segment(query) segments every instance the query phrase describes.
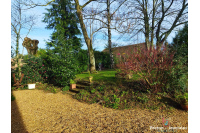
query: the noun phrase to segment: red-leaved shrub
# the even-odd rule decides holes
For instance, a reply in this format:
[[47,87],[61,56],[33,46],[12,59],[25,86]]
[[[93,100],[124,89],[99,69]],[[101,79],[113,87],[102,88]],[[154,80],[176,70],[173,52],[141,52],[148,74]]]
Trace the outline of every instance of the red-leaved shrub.
[[137,48],[129,49],[125,51],[122,52],[124,53],[117,53],[116,57],[118,58],[118,62],[116,66],[120,69],[123,74],[127,74],[132,73],[138,74],[145,82],[148,90],[149,89],[155,93],[164,89],[167,82],[167,76],[165,76],[166,73],[170,73],[171,69],[173,66],[173,60],[174,54],[169,52],[168,51],[164,46],[159,50],[154,47],[149,50],[145,48]]

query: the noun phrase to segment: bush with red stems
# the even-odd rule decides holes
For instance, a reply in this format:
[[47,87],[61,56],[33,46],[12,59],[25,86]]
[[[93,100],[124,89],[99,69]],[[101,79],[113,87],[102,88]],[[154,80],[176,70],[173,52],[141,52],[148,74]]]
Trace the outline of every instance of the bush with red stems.
[[148,50],[145,48],[135,48],[126,50],[124,53],[118,53],[117,52],[118,62],[116,66],[121,70],[122,74],[128,74],[133,72],[134,73],[139,75],[145,82],[146,88],[151,90],[150,91],[155,93],[159,92],[164,91],[168,78],[165,73],[170,73],[173,66],[173,61],[174,53],[168,52],[167,48],[163,46],[161,49],[157,49],[154,47]]

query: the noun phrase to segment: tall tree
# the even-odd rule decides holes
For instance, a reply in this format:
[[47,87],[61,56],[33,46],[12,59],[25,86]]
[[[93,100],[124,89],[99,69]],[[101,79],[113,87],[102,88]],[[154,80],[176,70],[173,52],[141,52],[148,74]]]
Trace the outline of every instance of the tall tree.
[[[112,51],[111,30],[114,29],[120,32],[122,31],[117,30],[120,25],[120,22],[124,20],[120,20],[118,17],[115,21],[115,18],[114,20],[116,13],[120,8],[127,0],[98,0],[97,3],[102,5],[100,6],[99,7],[101,8],[102,6],[102,9],[98,9],[97,8],[92,11],[88,7],[84,13],[85,19],[91,19],[95,22],[99,24],[99,28],[95,31],[99,31],[101,29],[107,29],[106,33],[104,30],[104,32],[108,38],[108,46],[110,58],[110,64],[111,62],[110,68],[113,68],[114,64],[113,53]],[[90,11],[90,12],[86,14],[85,13],[86,11]],[[105,4],[106,6],[103,5],[102,4]],[[113,4],[112,6],[110,5]]]
[[88,48],[90,63],[90,71],[92,74],[95,70],[96,72],[95,62],[94,51],[92,46],[92,42],[91,38],[89,38],[86,28],[85,24],[84,23],[82,11],[84,7],[88,5],[90,2],[94,1],[96,0],[90,0],[86,2],[86,3],[81,6],[79,3],[79,0],[75,0],[76,11],[78,16],[82,31],[85,41],[86,44]]
[[59,53],[63,51],[61,50],[63,47],[67,47],[71,48],[72,51],[76,51],[80,49],[81,46],[80,39],[76,36],[80,34],[80,30],[79,30],[77,25],[78,21],[78,19],[74,11],[73,4],[72,6],[71,0],[56,0],[56,1],[52,3],[52,7],[49,9],[45,9],[49,12],[47,13],[45,13],[45,18],[44,16],[43,22],[47,23],[48,25],[45,27],[48,29],[52,29],[54,30],[52,34],[51,33],[51,38],[50,42],[47,42],[47,47],[52,48],[56,52],[54,53]]
[[[129,23],[135,23],[130,29],[132,33],[131,34],[136,35],[140,32],[144,34],[146,46],[148,48],[154,44],[154,40],[156,40],[156,46],[159,48],[166,40],[170,33],[180,25],[187,23],[187,15],[188,11],[187,10],[188,4],[187,0],[129,0],[129,5],[126,5],[128,10],[124,13],[129,15],[123,15],[123,19],[127,19],[130,20]],[[130,36],[130,32],[127,34]],[[126,22],[125,25],[127,25]]]
[[180,59],[186,67],[187,65],[188,67],[188,24],[185,24],[183,28],[184,29],[179,30],[175,37],[174,36],[173,41],[171,45],[169,45],[170,48],[176,52],[175,55],[175,59]]

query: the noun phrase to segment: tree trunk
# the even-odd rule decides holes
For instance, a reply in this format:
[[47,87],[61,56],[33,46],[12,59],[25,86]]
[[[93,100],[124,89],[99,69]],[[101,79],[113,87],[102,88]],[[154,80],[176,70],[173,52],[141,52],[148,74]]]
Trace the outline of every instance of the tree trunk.
[[19,34],[17,34],[16,41],[16,54],[17,68],[17,75],[19,79],[21,75],[20,63],[19,58],[19,50],[18,52],[19,46]]
[[77,0],[75,0],[76,5],[77,15],[78,16],[81,27],[85,41],[86,44],[88,48],[90,63],[90,71],[92,74],[95,70],[96,71],[95,63],[94,52],[92,46],[91,40],[88,36],[87,31],[85,25],[83,21],[82,11],[80,5],[79,6],[79,1]]
[[111,37],[111,33],[110,24],[111,20],[110,13],[110,0],[107,0],[107,13],[108,17],[107,15],[108,25],[108,45],[110,57],[110,59],[111,66],[110,66],[112,70],[114,66],[114,62],[112,50],[111,44],[112,46]]
[[148,49],[149,51],[150,47],[149,34],[150,33],[149,26],[149,22],[148,11],[147,6],[147,2],[146,0],[143,6],[144,17],[145,29],[145,39],[146,49]]

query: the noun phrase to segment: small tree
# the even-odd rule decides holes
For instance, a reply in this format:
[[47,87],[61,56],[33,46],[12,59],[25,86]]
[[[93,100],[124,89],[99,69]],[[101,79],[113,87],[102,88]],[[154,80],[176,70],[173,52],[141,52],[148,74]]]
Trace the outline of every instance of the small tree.
[[121,55],[122,54],[118,53],[119,60],[119,64],[118,62],[117,67],[121,69],[122,73],[128,74],[134,72],[134,73],[139,75],[145,82],[148,89],[150,89],[154,92],[162,91],[164,88],[167,82],[168,78],[164,75],[169,72],[173,66],[173,58],[174,54],[173,53],[169,53],[165,47],[162,47],[162,50],[160,51],[154,47],[155,48],[149,49],[149,50],[143,47],[144,48],[136,48],[127,50],[126,52]]
[[24,13],[25,10],[28,10],[23,8],[23,3],[22,5],[23,0],[13,0],[12,2],[11,19],[11,31],[13,40],[17,43],[15,43],[15,47],[16,48],[12,47],[13,48],[15,52],[16,62],[18,67],[17,68],[17,76],[19,77],[21,73],[20,65],[19,48],[19,41],[21,38],[21,33],[22,29],[28,29],[26,37],[28,35],[32,28],[35,23],[35,17],[33,15],[27,16]]

